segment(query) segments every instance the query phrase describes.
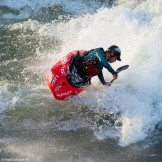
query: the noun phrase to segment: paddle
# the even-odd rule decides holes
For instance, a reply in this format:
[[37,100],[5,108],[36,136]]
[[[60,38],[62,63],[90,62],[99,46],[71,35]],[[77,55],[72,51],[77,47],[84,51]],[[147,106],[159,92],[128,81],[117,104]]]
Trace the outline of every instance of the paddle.
[[[116,72],[117,74],[122,71],[128,69],[129,65],[125,65],[120,67],[116,70]],[[116,79],[113,79],[109,82],[111,83]]]

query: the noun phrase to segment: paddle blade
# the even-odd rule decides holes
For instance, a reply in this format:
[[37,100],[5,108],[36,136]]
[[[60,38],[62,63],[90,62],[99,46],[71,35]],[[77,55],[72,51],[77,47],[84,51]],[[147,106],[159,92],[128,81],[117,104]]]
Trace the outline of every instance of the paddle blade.
[[116,71],[118,73],[124,70],[128,69],[129,65],[125,65],[123,66],[118,68]]

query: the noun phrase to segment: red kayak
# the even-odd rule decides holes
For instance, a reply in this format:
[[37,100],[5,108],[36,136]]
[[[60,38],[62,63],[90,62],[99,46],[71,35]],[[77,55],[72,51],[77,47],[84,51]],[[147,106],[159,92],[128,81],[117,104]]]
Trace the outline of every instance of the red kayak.
[[[84,90],[85,90],[85,87],[80,87],[78,88],[73,86],[68,82],[67,78],[67,74],[69,69],[69,65],[71,60],[73,57],[78,51],[73,51],[68,54],[55,64],[51,69],[49,75],[48,73],[46,79],[50,90],[55,99],[60,100],[66,100],[78,94]],[[86,51],[83,50],[79,50],[79,53],[82,54]]]

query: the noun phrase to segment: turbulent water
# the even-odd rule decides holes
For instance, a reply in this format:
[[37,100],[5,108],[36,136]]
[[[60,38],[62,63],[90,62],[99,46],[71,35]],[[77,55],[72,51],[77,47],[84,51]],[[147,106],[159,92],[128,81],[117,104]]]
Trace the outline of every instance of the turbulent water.
[[[62,162],[111,162],[147,161],[158,162],[162,161],[162,63],[162,0],[129,0],[127,1],[121,0],[116,1],[98,0],[22,0],[0,0],[0,114],[0,161]],[[51,95],[45,81],[45,75],[55,63],[69,52],[78,49],[83,49],[87,50],[99,47],[107,48],[113,44],[118,45],[122,51],[122,61],[111,64],[114,69],[126,64],[130,65],[129,69],[119,74],[119,79],[114,82],[111,87],[104,87],[99,81],[97,77],[92,80],[93,85],[84,92],[69,101],[63,102],[56,101]],[[111,81],[112,77],[105,69],[104,76],[107,81]]]

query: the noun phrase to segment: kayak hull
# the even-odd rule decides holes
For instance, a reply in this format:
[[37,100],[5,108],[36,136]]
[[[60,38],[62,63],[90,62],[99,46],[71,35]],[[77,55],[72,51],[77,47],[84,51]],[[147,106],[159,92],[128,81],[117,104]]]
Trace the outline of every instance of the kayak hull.
[[[78,94],[84,90],[85,90],[85,87],[81,87],[77,88],[71,85],[68,80],[67,78],[67,74],[69,69],[69,65],[71,60],[73,57],[78,51],[73,51],[69,53],[59,61],[53,66],[48,74],[47,73],[46,80],[51,93],[54,97],[55,99],[60,100],[66,100]],[[86,51],[83,50],[79,50],[79,53],[82,54]]]

